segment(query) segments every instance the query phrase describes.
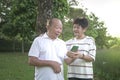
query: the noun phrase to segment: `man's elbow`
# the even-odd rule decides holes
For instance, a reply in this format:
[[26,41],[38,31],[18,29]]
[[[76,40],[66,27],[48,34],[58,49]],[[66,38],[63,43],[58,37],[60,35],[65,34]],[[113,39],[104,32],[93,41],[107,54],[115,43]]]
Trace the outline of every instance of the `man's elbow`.
[[70,65],[70,62],[66,62],[65,61],[66,65]]
[[30,58],[29,56],[28,63],[30,66],[34,66],[34,63],[32,62],[34,62],[31,56]]

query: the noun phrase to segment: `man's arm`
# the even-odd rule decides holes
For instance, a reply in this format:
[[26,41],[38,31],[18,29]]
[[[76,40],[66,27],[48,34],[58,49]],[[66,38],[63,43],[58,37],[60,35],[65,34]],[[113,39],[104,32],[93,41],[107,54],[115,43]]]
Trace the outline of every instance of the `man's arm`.
[[67,65],[71,64],[75,59],[71,58],[67,58],[64,60]]
[[[72,51],[68,51],[66,55],[69,57],[64,59],[64,60],[67,65],[71,64],[76,58],[72,56],[74,56],[74,53]],[[70,54],[70,55],[69,56],[69,54]]]
[[32,56],[29,56],[28,63],[29,65],[41,67],[47,66],[51,67],[54,71],[56,73],[62,72],[61,71],[60,64],[59,63],[55,61],[45,60],[40,60],[36,57]]

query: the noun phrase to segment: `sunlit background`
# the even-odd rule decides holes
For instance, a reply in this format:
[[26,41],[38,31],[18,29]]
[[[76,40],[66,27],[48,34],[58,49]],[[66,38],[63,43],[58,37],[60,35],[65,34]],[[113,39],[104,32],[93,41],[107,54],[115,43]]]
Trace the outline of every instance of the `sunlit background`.
[[102,21],[104,21],[105,25],[105,27],[107,27],[108,34],[109,34],[114,37],[120,37],[120,8],[119,10],[120,4],[120,0],[78,0],[80,4],[78,4],[80,5],[76,7],[85,8],[83,9],[87,8],[88,9],[88,13],[92,12]]

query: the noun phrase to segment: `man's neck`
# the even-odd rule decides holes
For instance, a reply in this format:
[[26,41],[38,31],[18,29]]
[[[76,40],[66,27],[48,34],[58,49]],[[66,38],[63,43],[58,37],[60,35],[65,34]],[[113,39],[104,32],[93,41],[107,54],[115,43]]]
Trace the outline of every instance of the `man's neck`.
[[50,39],[55,40],[57,38],[55,37],[49,33],[48,32],[46,33]]

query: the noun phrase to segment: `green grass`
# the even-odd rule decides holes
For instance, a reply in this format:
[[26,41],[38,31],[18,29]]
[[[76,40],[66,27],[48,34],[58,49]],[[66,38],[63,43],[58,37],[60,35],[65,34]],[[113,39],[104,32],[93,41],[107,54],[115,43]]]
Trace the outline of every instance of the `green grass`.
[[[27,62],[28,62],[28,58],[27,54],[17,53],[0,53],[0,80],[34,80],[34,68],[35,67],[29,66]],[[65,67],[64,73],[66,74],[64,75],[67,75],[66,70],[67,70],[67,66],[65,64],[64,68]],[[65,77],[65,80],[67,80],[67,76],[63,76]]]
[[116,48],[117,49],[103,50],[99,50],[97,53],[96,60],[94,64],[94,69],[95,75],[98,75],[96,76],[100,78],[100,80],[120,80],[120,49]]
[[29,66],[27,62],[28,59],[27,54],[17,53],[0,53],[0,80],[33,80],[34,78],[33,79],[34,73],[33,75],[34,69],[34,67]]
[[[18,53],[0,53],[0,80],[34,80],[34,68],[33,66],[29,66],[28,63],[28,57],[26,52],[26,54]],[[120,49],[112,49],[108,50],[99,50],[97,51],[96,60],[94,63],[94,69],[95,79],[93,80],[120,80]],[[68,66],[64,65],[64,70],[65,76],[64,74],[65,80],[67,80],[67,67]]]

